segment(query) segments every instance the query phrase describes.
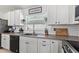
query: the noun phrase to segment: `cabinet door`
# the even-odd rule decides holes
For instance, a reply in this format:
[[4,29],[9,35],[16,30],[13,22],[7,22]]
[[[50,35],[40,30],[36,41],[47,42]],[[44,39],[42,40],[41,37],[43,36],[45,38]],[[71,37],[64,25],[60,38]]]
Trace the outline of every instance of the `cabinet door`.
[[10,14],[10,18],[9,22],[10,20],[10,25],[15,25],[14,21],[15,22],[14,14],[15,16],[14,11],[11,11]]
[[14,14],[15,21],[15,25],[20,25],[20,10],[16,10],[14,11],[15,15]]
[[4,18],[8,20],[8,24],[9,26],[13,26],[14,24],[14,19],[15,21],[14,16],[14,11],[10,11],[9,9],[9,13],[8,11],[4,16]]
[[23,16],[23,15],[20,9],[18,10],[13,11],[15,12],[14,19],[15,17],[15,25],[22,25],[21,20],[22,22]]
[[42,14],[48,13],[47,12],[47,5],[42,5]]
[[47,12],[48,24],[56,24],[56,5],[48,5],[47,8]]
[[10,40],[9,35],[2,35],[1,44],[2,47],[9,50],[10,48]]
[[51,53],[58,53],[58,41],[56,40],[51,40]]
[[[28,17],[24,18],[23,12],[22,14],[22,10],[20,10],[20,24],[18,25],[23,25],[22,20],[25,19],[28,19],[26,18]],[[25,16],[26,16],[26,15],[25,14]],[[25,22],[26,22],[26,21],[25,20]]]
[[50,53],[50,40],[40,39],[38,41],[38,53]]
[[26,41],[26,37],[22,37],[21,35],[20,40],[19,47],[20,53],[27,53],[27,46],[26,43],[27,45]]
[[33,38],[27,38],[27,43],[28,41],[27,47],[28,45],[27,52],[30,53],[37,53],[37,39]]
[[14,14],[15,21],[15,25],[22,25],[21,21],[22,21],[23,18],[24,20],[22,12],[19,8],[19,10],[16,10],[14,11],[15,15]]
[[5,37],[2,36],[1,41],[1,47],[6,48],[6,41]]
[[56,10],[57,13],[56,14],[57,24],[69,24],[69,14],[68,13],[69,9],[68,11],[69,6],[67,5],[57,5],[56,9],[57,11]]
[[10,36],[8,35],[7,34],[5,38],[6,40],[6,49],[10,50]]
[[11,23],[10,20],[11,22],[10,16],[10,12],[7,12],[4,16],[4,18],[8,20],[8,25],[12,24]]
[[69,7],[69,20],[70,24],[75,24],[79,22],[77,21],[75,21],[75,7],[77,6],[71,5]]
[[20,37],[20,52],[23,53],[36,53],[37,51],[37,39],[24,37]]

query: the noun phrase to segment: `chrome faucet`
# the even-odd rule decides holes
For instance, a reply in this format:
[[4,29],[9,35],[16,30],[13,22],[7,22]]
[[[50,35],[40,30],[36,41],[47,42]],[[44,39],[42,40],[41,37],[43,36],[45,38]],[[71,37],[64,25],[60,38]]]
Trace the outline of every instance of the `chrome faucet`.
[[35,35],[35,24],[33,24],[33,35]]

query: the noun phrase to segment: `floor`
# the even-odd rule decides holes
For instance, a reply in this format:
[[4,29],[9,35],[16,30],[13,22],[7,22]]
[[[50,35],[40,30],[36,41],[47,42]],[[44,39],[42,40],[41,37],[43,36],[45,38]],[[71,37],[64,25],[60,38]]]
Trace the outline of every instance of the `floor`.
[[6,49],[0,49],[0,53],[12,53],[12,52]]

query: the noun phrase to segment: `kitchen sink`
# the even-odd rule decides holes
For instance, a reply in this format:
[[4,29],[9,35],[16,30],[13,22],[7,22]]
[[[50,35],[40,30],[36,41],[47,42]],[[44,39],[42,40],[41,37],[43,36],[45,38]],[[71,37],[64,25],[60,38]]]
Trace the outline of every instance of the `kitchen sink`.
[[23,34],[26,35],[36,35],[38,34],[28,33]]
[[44,35],[37,35],[37,37],[47,37]]
[[40,34],[36,34],[28,33],[23,34],[26,35],[30,35],[38,37],[45,37],[45,35]]
[[23,35],[34,35],[31,33],[26,33]]

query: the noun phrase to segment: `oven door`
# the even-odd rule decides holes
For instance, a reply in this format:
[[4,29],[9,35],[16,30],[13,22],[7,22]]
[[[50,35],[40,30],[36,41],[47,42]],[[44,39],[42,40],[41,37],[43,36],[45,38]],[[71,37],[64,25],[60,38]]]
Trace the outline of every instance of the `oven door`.
[[62,47],[64,51],[64,53],[78,53],[78,51],[74,48],[73,48],[69,42],[65,41],[63,41],[63,47]]

